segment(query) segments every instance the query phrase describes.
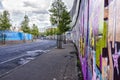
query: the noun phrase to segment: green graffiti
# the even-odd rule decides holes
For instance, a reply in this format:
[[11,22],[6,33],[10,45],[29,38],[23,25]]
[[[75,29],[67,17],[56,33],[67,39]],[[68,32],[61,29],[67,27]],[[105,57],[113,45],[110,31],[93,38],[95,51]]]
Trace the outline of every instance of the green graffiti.
[[107,24],[108,23],[104,22],[103,32],[101,36],[103,37],[98,38],[98,40],[96,42],[96,63],[99,67],[100,65],[100,56],[102,53],[102,49],[108,46],[107,45],[106,42],[107,44]]

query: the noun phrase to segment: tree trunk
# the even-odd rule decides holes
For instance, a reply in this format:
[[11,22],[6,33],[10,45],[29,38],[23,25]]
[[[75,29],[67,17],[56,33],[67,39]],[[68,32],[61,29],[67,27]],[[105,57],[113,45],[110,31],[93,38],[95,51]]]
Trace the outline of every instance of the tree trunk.
[[62,49],[62,35],[57,35],[57,47],[58,49]]
[[64,35],[63,39],[63,43],[66,44],[66,36],[64,32],[64,34],[63,37]]
[[26,37],[24,33],[24,37],[23,42],[26,43]]
[[2,34],[2,44],[5,44],[6,35],[3,33]]

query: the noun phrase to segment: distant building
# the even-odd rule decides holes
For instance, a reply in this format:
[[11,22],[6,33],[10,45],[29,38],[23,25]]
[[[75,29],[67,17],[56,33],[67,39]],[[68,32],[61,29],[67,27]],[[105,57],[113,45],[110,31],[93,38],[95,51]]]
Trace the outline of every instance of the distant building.
[[45,32],[46,29],[44,28],[39,28],[40,33],[41,32]]
[[18,26],[14,27],[13,26],[9,29],[12,31],[19,32],[23,32],[21,29],[21,27],[16,27]]

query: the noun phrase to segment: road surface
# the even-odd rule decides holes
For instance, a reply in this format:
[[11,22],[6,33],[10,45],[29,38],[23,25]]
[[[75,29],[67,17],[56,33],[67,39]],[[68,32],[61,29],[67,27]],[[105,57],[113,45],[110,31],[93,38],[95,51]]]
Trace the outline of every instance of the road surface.
[[14,45],[4,46],[0,46],[0,75],[10,70],[15,68],[16,67],[20,65],[21,64],[19,63],[24,64],[35,58],[35,57],[40,55],[44,53],[50,49],[55,47],[56,45],[56,41],[52,40],[37,40],[36,42],[21,44]]

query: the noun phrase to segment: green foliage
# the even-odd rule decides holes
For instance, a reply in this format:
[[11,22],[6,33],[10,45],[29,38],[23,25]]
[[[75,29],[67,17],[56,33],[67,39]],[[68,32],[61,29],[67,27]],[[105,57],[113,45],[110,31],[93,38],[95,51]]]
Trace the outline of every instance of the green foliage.
[[10,24],[9,13],[8,11],[3,11],[3,12],[0,16],[0,30],[10,30],[11,22]]
[[58,27],[61,32],[64,33],[70,29],[70,26],[69,25],[71,21],[69,14],[66,10],[64,10],[61,16],[61,19]]
[[27,15],[25,15],[24,18],[23,22],[22,20],[21,28],[23,32],[27,33],[31,33],[31,30],[29,26],[29,19]]
[[44,32],[39,32],[39,36],[45,36],[47,34]]
[[67,10],[67,9],[65,5],[63,1],[62,3],[62,0],[56,0],[52,3],[51,8],[49,11],[51,13],[50,16],[50,20],[52,25],[53,25],[57,24],[58,26],[58,32],[57,30],[58,33],[56,34],[62,34],[69,30],[70,28],[70,26],[69,25],[71,21],[69,13]]
[[47,36],[51,35],[55,35],[59,34],[59,32],[58,28],[50,28],[46,30],[45,35]]
[[34,23],[31,30],[31,34],[35,36],[39,36],[40,32],[39,34],[39,29],[38,28]]

